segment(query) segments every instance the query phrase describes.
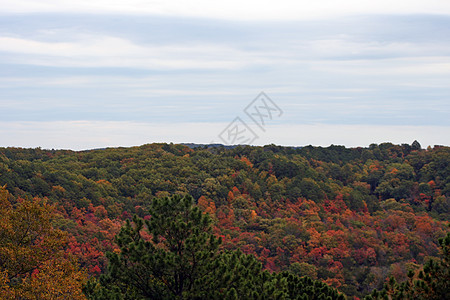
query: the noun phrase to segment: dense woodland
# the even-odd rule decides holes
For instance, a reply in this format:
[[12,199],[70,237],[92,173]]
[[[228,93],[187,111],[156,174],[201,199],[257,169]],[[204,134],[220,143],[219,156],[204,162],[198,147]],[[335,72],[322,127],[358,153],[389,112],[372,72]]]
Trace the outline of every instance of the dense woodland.
[[[261,286],[260,296],[278,289],[280,298],[289,299],[300,290],[310,288],[309,297],[343,297],[337,291],[350,297],[381,297],[387,293],[405,292],[418,281],[425,287],[426,276],[445,260],[445,242],[437,242],[449,232],[450,208],[450,148],[441,146],[423,149],[417,141],[409,145],[373,144],[366,148],[346,148],[342,146],[293,148],[270,145],[262,147],[240,146],[231,148],[166,144],[150,144],[138,147],[82,151],[0,148],[0,208],[2,215],[0,239],[0,292],[4,299],[18,297],[14,287],[20,286],[20,297],[40,293],[43,300],[47,293],[62,294],[70,290],[75,299],[110,297],[130,293],[124,286],[131,286],[123,279],[128,275],[117,271],[124,261],[158,249],[172,250],[167,236],[155,230],[157,215],[165,213],[157,203],[191,198],[193,206],[185,204],[184,209],[195,218],[178,226],[194,226],[202,214],[209,217],[200,231],[211,236],[207,243],[195,234],[194,240],[211,246],[209,254],[198,254],[202,259],[211,261],[209,266],[220,270],[220,265],[244,265],[234,270],[227,269],[217,276],[229,273],[256,274],[254,281],[242,282],[237,279],[201,277],[219,292],[223,289],[216,281],[234,280],[234,290],[222,291],[231,299],[250,287]],[[218,298],[196,288],[193,280],[183,295],[186,299]],[[168,293],[161,286],[169,286],[167,278],[160,274],[151,273],[153,287]],[[159,297],[142,294],[135,288],[134,298],[154,299]],[[113,283],[117,285],[115,290],[107,291],[101,287]],[[429,263],[431,258],[439,259],[435,265]],[[164,220],[178,217],[168,214]],[[439,289],[448,292],[448,285]]]

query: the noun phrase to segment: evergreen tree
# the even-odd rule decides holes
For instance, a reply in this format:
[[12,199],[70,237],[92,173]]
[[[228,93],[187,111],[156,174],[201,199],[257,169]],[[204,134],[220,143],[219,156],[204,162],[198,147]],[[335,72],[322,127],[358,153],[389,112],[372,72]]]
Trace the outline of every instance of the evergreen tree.
[[[159,299],[183,299],[194,290],[202,277],[207,275],[207,266],[217,257],[220,240],[211,233],[211,220],[208,215],[204,215],[197,207],[193,207],[193,197],[177,195],[171,198],[155,199],[150,208],[151,219],[145,221],[135,216],[132,224],[128,220],[117,236],[116,241],[120,248],[120,253],[107,253],[110,262],[108,274],[100,279],[101,287],[96,296],[102,299]],[[148,238],[144,238],[142,233],[146,229]]]
[[413,150],[421,150],[421,144],[416,140],[412,143],[411,148]]

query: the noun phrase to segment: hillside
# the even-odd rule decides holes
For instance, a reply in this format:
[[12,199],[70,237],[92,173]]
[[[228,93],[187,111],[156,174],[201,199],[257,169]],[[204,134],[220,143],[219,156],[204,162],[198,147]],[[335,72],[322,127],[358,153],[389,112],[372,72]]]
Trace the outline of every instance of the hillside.
[[106,271],[107,261],[104,253],[118,249],[113,240],[123,223],[135,214],[145,219],[150,219],[148,211],[153,199],[176,194],[192,195],[198,207],[212,216],[214,234],[223,238],[223,249],[240,249],[246,254],[254,254],[267,270],[276,272],[285,271],[323,281],[349,296],[363,297],[375,288],[380,289],[388,276],[394,276],[399,281],[406,281],[408,270],[417,270],[431,257],[439,256],[438,239],[447,235],[450,216],[450,148],[440,146],[424,149],[415,141],[412,145],[373,144],[366,148],[346,148],[342,146],[289,148],[272,145],[261,147],[239,146],[233,148],[163,144],[152,144],[128,148],[113,148],[85,151],[0,148],[0,186],[5,186],[14,199],[45,198],[56,207],[56,217],[52,226],[69,234],[68,250],[91,275],[97,275]]

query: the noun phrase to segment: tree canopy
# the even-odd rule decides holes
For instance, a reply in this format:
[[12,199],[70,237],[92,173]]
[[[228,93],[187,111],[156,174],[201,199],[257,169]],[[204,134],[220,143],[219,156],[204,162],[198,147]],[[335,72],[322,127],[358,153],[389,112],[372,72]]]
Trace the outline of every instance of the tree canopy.
[[192,196],[176,196],[155,199],[150,206],[150,219],[145,221],[137,217],[133,217],[133,222],[127,221],[116,238],[120,251],[107,254],[109,261],[108,272],[100,278],[99,282],[92,281],[86,286],[85,291],[91,299],[327,299],[344,299],[344,296],[325,284],[305,277],[301,278],[296,275],[285,272],[280,274],[264,271],[260,262],[252,255],[246,255],[239,251],[219,251],[220,240],[212,234],[211,218],[194,205]]
[[[409,280],[408,271],[418,272],[430,259],[439,255],[438,239],[444,237],[449,230],[447,226],[450,215],[450,148],[443,146],[422,148],[418,143],[397,145],[383,142],[366,147],[348,148],[341,146],[319,147],[241,146],[231,147],[207,146],[191,148],[185,145],[165,144],[150,144],[137,147],[101,149],[82,151],[6,148],[0,148],[0,186],[6,185],[12,212],[20,208],[20,202],[35,201],[52,207],[50,222],[53,229],[64,232],[64,240],[59,251],[74,258],[79,267],[95,278],[108,272],[107,252],[119,254],[121,249],[114,239],[128,220],[132,229],[138,225],[131,220],[135,214],[142,220],[141,235],[145,241],[151,241],[145,220],[151,221],[153,217],[150,212],[153,202],[166,197],[192,195],[194,205],[211,217],[211,233],[222,241],[218,248],[219,253],[241,251],[243,255],[252,255],[270,274],[288,272],[302,276],[307,275],[348,295],[362,298],[374,289],[381,290],[387,278],[392,277],[399,283]],[[153,247],[162,244],[163,239]]]
[[450,288],[450,233],[448,233],[446,237],[439,239],[439,243],[441,246],[441,259],[431,259],[426,263],[422,269],[416,271],[412,270],[409,270],[408,275],[408,280],[398,283],[392,276],[381,291],[375,290],[365,298],[365,300],[386,299],[386,297],[394,300],[411,299],[419,299],[440,300],[449,298]]

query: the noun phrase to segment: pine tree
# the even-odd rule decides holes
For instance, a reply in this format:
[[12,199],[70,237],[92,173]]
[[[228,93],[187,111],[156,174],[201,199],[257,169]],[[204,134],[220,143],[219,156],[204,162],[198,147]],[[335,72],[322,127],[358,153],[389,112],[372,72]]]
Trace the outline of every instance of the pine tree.
[[[110,262],[107,275],[100,279],[101,288],[92,294],[94,299],[136,299],[183,299],[202,284],[200,279],[208,273],[207,265],[217,258],[220,241],[211,233],[211,219],[194,206],[192,196],[177,196],[155,199],[152,204],[150,210],[151,219],[145,221],[135,216],[132,223],[127,221],[117,236],[116,241],[120,248],[120,253],[108,253],[107,256]],[[145,229],[151,238],[145,239],[142,234]],[[87,286],[87,291],[93,287],[91,282],[91,287]]]

